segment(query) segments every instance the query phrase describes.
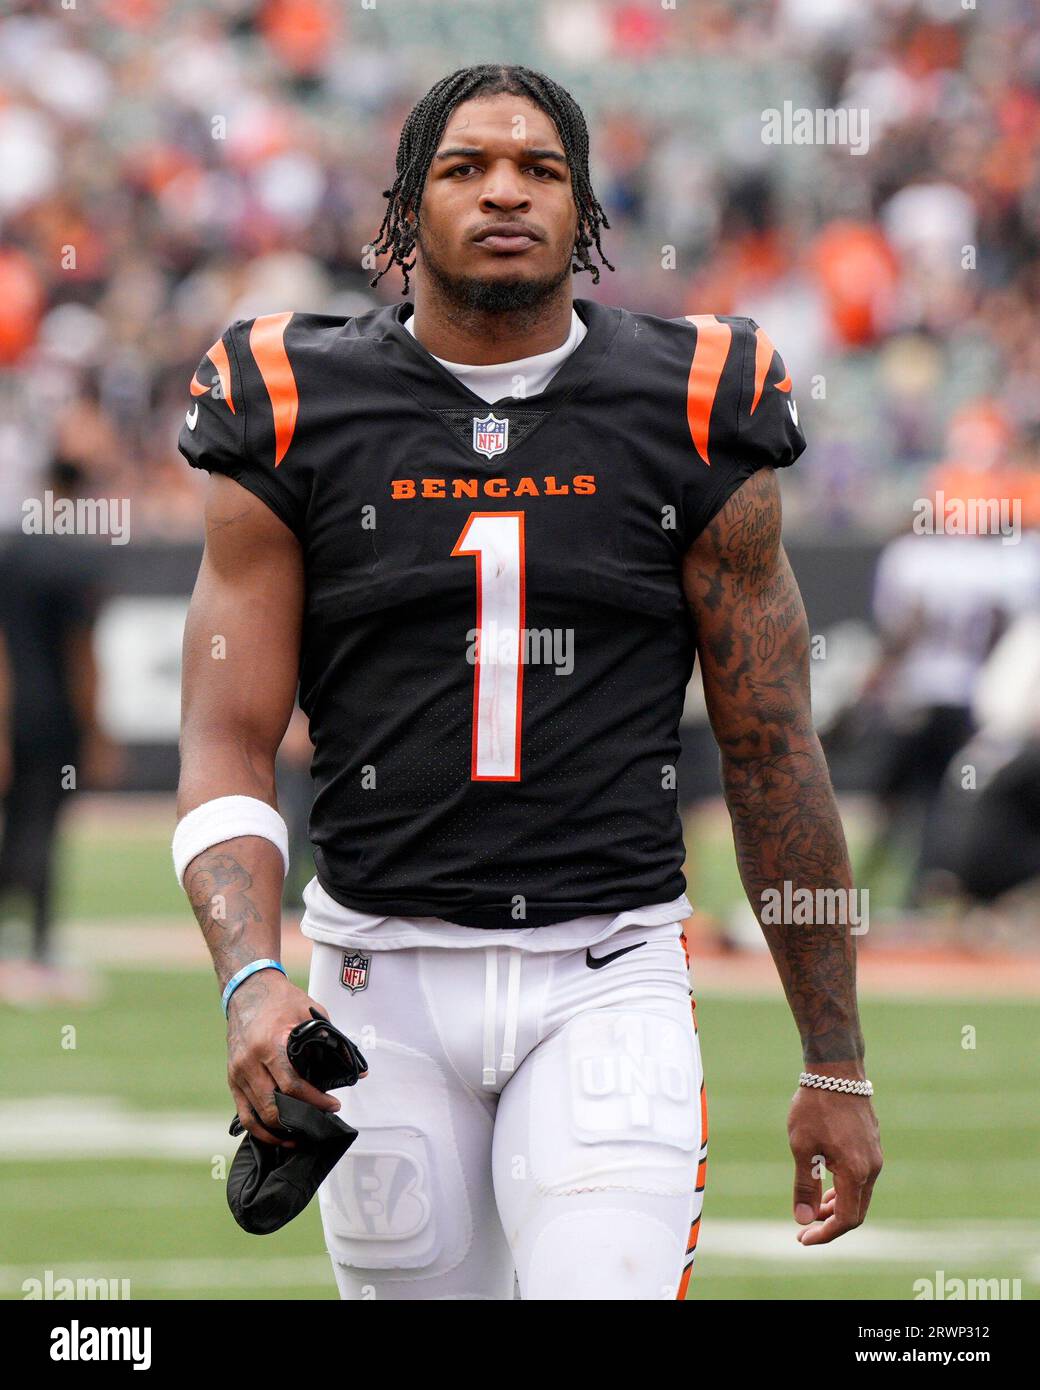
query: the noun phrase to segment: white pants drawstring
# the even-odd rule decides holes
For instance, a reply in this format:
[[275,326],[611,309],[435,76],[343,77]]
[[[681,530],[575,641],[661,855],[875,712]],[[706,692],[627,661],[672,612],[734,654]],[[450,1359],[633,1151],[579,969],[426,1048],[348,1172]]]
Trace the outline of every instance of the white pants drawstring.
[[498,970],[498,947],[491,947],[485,951],[485,992],[483,1030],[483,1062],[482,1085],[494,1087],[497,1083],[497,1074],[494,1060],[497,1016]]
[[522,951],[508,947],[509,962],[501,1060],[496,1067],[497,1006],[498,1000],[498,963],[499,947],[490,947],[485,952],[485,992],[483,1026],[483,1054],[482,1085],[492,1087],[497,1085],[499,1069],[506,1074],[514,1072],[516,1064],[516,1050],[519,1025]]
[[520,979],[522,954],[518,949],[509,948],[509,966],[506,1009],[503,1040],[503,1051],[501,1061],[501,1070],[506,1073],[512,1073],[515,1069],[516,1046],[519,1022],[520,1000]]

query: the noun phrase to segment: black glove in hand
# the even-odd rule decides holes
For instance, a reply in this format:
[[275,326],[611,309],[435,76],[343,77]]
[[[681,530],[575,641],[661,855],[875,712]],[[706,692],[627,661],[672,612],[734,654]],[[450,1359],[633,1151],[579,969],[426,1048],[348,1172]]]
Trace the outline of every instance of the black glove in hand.
[[287,1040],[287,1055],[294,1068],[302,1078],[321,1090],[328,1091],[354,1085],[367,1073],[367,1062],[355,1044],[312,1007],[312,1022],[298,1024],[290,1033]]
[[[359,1133],[336,1115],[276,1090],[273,1094],[281,1123],[273,1132],[280,1138],[292,1139],[297,1147],[291,1149],[264,1143],[247,1134],[232,1163],[227,1182],[227,1202],[239,1226],[253,1234],[267,1234],[279,1229],[303,1210],[332,1169],[354,1141]],[[356,1045],[313,1008],[312,1021],[295,1026],[287,1040],[287,1055],[300,1076],[323,1091],[353,1085],[367,1073],[367,1063]],[[233,1136],[245,1132],[236,1114],[229,1131]]]

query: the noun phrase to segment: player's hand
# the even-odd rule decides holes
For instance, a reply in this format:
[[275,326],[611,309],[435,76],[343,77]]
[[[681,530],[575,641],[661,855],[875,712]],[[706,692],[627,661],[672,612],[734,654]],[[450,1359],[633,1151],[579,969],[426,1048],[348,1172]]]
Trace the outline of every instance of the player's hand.
[[[794,1219],[805,1228],[797,1237],[803,1245],[825,1244],[860,1225],[865,1218],[875,1182],[883,1166],[878,1124],[870,1098],[800,1086],[792,1101],[788,1118],[788,1136],[795,1162]],[[823,1166],[833,1174],[834,1187],[821,1197]],[[821,1066],[812,1069],[831,1071]]]
[[278,1126],[278,1114],[274,1099],[275,1089],[327,1111],[339,1111],[341,1102],[305,1081],[294,1069],[286,1053],[287,1036],[298,1023],[311,1021],[312,1006],[327,1018],[328,1011],[276,970],[263,970],[246,979],[231,996],[228,1018],[228,1081],[241,1124],[260,1141],[292,1148],[293,1143],[277,1138],[270,1129]]

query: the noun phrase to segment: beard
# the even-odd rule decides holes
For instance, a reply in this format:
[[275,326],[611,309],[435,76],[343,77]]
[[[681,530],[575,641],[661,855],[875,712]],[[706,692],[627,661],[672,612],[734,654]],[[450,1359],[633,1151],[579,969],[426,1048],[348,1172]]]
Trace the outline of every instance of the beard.
[[539,277],[508,276],[451,275],[444,269],[420,227],[417,242],[422,255],[421,265],[438,297],[460,315],[520,315],[523,319],[537,320],[546,303],[556,298],[562,285],[566,283],[571,274],[571,252],[557,271]]

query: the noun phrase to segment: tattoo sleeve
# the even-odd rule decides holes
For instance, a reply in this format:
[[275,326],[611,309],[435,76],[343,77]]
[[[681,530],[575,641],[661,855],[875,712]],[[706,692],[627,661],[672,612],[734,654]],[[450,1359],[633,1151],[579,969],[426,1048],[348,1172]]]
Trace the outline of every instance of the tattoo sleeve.
[[723,789],[732,822],[739,870],[747,896],[761,924],[798,1027],[806,1062],[857,1061],[864,1055],[855,990],[855,954],[848,912],[793,913],[765,911],[767,902],[791,903],[796,896],[816,903],[851,897],[851,875],[844,835],[823,752],[812,725],[809,688],[809,634],[803,603],[780,539],[781,509],[774,470],[763,468],[738,489],[686,553],[683,583],[695,625],[708,713],[720,748]]
[[[239,968],[258,958],[279,955],[280,913],[268,921],[256,902],[271,898],[270,885],[263,894],[254,886],[254,873],[262,872],[256,864],[251,873],[242,860],[254,861],[246,841],[230,841],[203,852],[190,864],[184,885],[212,958],[221,989]],[[269,860],[277,851],[262,842],[253,841],[261,846],[255,857]],[[274,875],[281,872],[281,857],[271,873],[272,885],[277,882]],[[280,894],[273,899],[280,906]]]

